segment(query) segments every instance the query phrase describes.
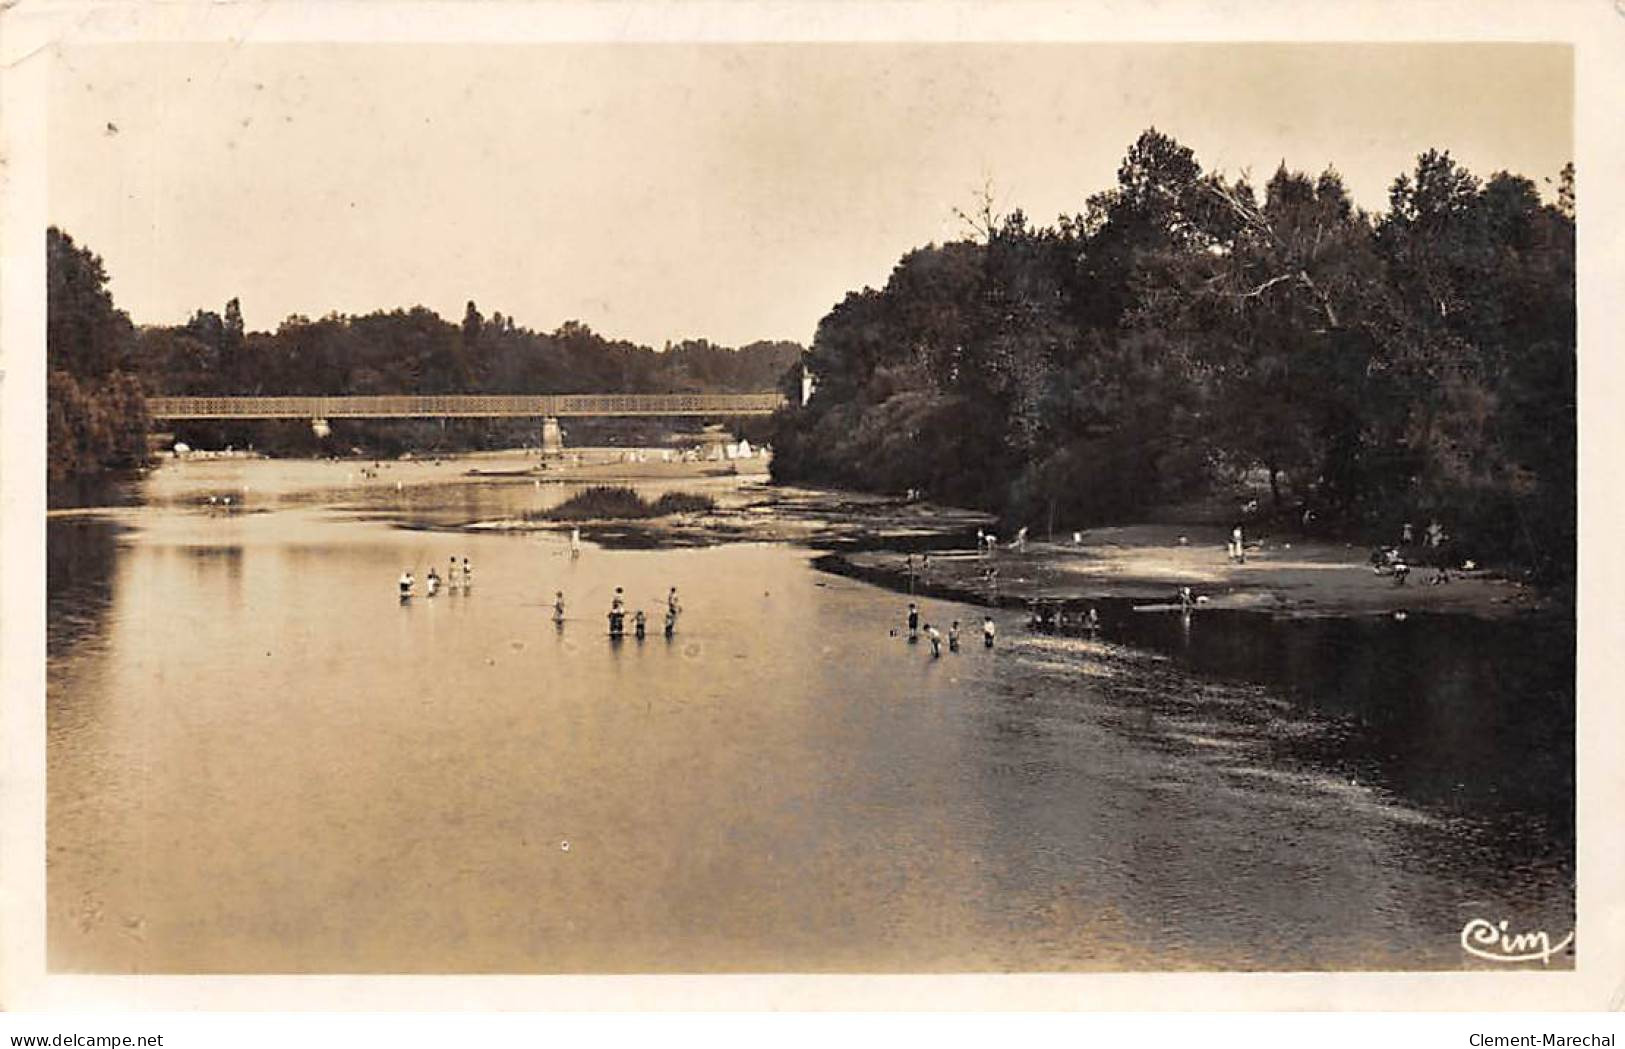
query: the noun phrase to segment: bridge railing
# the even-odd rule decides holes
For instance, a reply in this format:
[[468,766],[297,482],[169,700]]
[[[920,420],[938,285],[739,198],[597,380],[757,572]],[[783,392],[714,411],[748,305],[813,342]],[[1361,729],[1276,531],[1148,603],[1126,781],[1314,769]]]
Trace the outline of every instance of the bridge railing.
[[182,397],[155,397],[147,399],[148,413],[155,419],[268,419],[520,417],[645,416],[716,416],[769,414],[787,402],[779,393],[742,394],[610,394],[305,396]]

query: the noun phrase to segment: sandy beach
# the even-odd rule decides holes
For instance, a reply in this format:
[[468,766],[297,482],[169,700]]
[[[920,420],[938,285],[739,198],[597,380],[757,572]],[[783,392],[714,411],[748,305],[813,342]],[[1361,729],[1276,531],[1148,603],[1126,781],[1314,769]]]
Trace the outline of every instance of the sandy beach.
[[[1432,568],[1417,567],[1403,586],[1373,571],[1367,563],[1368,551],[1356,545],[1299,539],[1249,543],[1245,563],[1235,563],[1226,555],[1226,531],[1212,526],[1141,524],[1097,528],[1080,532],[1075,542],[1028,542],[1024,553],[1002,544],[992,555],[977,556],[973,544],[960,549],[938,550],[913,557],[915,587],[922,592],[985,601],[1124,599],[1168,602],[1185,585],[1209,608],[1255,610],[1283,616],[1340,616],[1422,611],[1504,617],[1548,606],[1551,600],[1529,585],[1481,570],[1451,572],[1449,583],[1431,584]],[[839,554],[837,567],[872,580],[885,579],[906,588],[909,571],[908,554],[875,550]],[[996,568],[996,581],[991,587],[986,574]]]
[[569,522],[509,519],[474,522],[472,531],[545,531],[580,527],[587,540],[611,546],[707,545],[720,542],[799,542],[830,550],[823,567],[903,591],[910,590],[910,553],[915,592],[980,603],[1021,604],[1034,599],[1076,601],[1095,599],[1167,601],[1188,585],[1206,608],[1248,610],[1289,617],[1354,616],[1420,611],[1502,618],[1552,606],[1554,599],[1534,586],[1487,569],[1451,572],[1447,583],[1433,584],[1433,569],[1415,565],[1404,585],[1371,570],[1365,545],[1301,537],[1248,537],[1245,562],[1236,563],[1227,556],[1228,529],[1210,524],[1150,523],[1116,525],[1056,534],[1055,540],[1030,540],[1021,551],[1006,540],[990,554],[977,554],[976,530],[993,527],[993,518],[984,512],[880,495],[770,484],[762,460],[755,460],[728,477],[702,477],[694,464],[598,464],[588,469],[556,471],[554,477],[608,483],[681,482],[716,499],[714,511],[646,520]]

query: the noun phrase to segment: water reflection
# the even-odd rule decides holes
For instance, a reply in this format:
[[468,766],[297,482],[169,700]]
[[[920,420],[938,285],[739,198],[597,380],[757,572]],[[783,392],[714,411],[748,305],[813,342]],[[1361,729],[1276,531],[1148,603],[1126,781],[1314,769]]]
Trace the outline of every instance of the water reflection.
[[[426,524],[536,505],[548,486],[471,482],[464,491],[415,490],[409,512],[391,491],[313,500],[264,463],[264,474],[233,465],[262,512],[211,513],[194,500],[222,477],[155,478],[162,500],[115,516],[126,532],[89,517],[51,521],[53,656],[49,700],[49,963],[58,970],[167,972],[941,971],[1003,969],[1458,967],[1457,935],[1474,908],[1507,907],[1558,926],[1573,903],[1566,866],[1531,853],[1511,864],[1465,794],[1452,814],[1408,799],[1428,795],[1429,748],[1459,746],[1477,758],[1432,757],[1447,768],[1488,768],[1517,723],[1507,688],[1400,634],[1390,646],[1328,627],[1268,640],[1200,614],[1189,630],[1169,621],[1178,660],[1101,642],[1023,636],[1014,616],[999,615],[1000,645],[933,658],[893,636],[904,598],[811,570],[808,552],[778,545],[569,553],[567,537],[403,529],[374,514]],[[676,636],[609,641],[605,615],[616,586],[657,625],[669,586],[685,596]],[[468,556],[477,585],[400,603],[395,577]],[[1414,793],[1359,774],[1361,755],[1386,733],[1415,735],[1384,768],[1416,769]],[[1240,652],[1282,679],[1279,689],[1221,680]],[[1405,651],[1407,699],[1373,705],[1393,651]],[[979,622],[981,610],[925,601],[928,621]],[[553,594],[565,592],[567,622],[552,623]]]

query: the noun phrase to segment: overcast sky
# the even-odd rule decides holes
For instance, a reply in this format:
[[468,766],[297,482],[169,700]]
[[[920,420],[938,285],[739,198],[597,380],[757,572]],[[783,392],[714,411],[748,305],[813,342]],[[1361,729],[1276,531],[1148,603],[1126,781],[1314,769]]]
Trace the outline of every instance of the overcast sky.
[[1205,168],[1267,176],[1279,162],[1315,172],[1334,164],[1362,206],[1383,208],[1388,184],[1428,147],[1447,149],[1481,177],[1501,169],[1551,179],[1572,155],[1572,79],[1567,47],[1507,45],[766,45],[633,45],[461,46],[130,45],[65,49],[57,59],[50,118],[50,219],[106,259],[116,300],[138,323],[173,323],[239,296],[250,329],[274,328],[284,317],[424,304],[455,321],[469,299],[541,330],[575,318],[606,334],[656,345],[697,336],[732,345],[774,337],[809,342],[819,318],[850,289],[883,283],[901,252],[963,233],[954,215],[990,179],[999,204],[1048,223],[1110,184],[1127,145],[1151,124],[1192,147]]

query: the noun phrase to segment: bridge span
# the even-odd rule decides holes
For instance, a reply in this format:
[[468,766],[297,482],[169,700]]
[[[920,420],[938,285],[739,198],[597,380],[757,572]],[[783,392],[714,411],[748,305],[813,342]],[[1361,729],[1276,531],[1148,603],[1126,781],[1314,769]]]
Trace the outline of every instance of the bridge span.
[[774,392],[737,394],[558,394],[530,395],[250,396],[152,397],[147,399],[148,414],[156,420],[351,419],[432,418],[672,417],[677,416],[725,417],[767,415],[788,403],[783,394]]

